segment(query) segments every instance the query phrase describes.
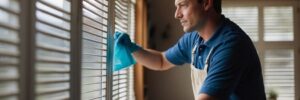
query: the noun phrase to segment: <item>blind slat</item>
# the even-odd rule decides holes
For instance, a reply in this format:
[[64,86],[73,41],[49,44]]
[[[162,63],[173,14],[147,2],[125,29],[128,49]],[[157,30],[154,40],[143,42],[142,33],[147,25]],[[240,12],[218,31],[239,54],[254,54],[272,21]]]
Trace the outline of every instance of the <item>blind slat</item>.
[[49,100],[47,99],[51,98],[51,100],[62,100],[70,98],[68,97],[70,96],[68,91],[63,91],[61,92],[53,93],[40,95],[38,96],[37,97],[38,100]]

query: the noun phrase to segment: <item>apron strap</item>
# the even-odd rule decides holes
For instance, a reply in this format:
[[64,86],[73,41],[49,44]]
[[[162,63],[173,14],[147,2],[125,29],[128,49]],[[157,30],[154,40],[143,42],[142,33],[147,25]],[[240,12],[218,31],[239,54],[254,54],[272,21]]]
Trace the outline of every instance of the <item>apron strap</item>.
[[212,47],[209,52],[207,56],[205,62],[205,66],[204,68],[207,72],[207,69],[210,65],[211,54],[214,50],[214,47]]

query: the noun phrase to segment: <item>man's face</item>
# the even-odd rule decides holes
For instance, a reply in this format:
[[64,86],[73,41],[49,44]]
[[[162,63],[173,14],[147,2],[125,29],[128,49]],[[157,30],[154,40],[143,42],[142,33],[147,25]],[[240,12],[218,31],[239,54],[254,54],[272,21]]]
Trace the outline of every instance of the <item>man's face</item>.
[[202,25],[204,20],[203,18],[205,11],[204,13],[204,8],[201,2],[199,4],[197,0],[175,0],[176,11],[175,14],[175,18],[180,20],[182,27],[183,25],[183,30],[186,32],[190,32],[192,31],[199,30],[204,26]]

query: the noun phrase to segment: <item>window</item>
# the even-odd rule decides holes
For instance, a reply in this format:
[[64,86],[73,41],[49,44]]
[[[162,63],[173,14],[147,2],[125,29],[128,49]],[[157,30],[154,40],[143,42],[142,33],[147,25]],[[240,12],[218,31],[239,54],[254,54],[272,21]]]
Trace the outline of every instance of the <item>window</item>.
[[296,65],[295,61],[300,60],[295,57],[298,53],[294,52],[297,50],[296,45],[300,45],[295,42],[296,41],[294,27],[295,23],[294,19],[295,14],[293,9],[297,7],[293,1],[289,0],[282,4],[279,2],[270,3],[266,1],[259,1],[253,2],[247,1],[242,1],[234,3],[230,2],[224,2],[223,10],[223,14],[227,17],[232,20],[236,23],[249,35],[256,47],[259,54],[260,58],[263,68],[264,81],[266,92],[267,97],[269,96],[269,92],[272,90],[276,92],[278,96],[277,100],[296,100],[295,83],[295,69]]
[[[130,0],[129,7],[129,31],[128,33],[130,34],[131,40],[135,40],[134,36],[135,38],[135,5],[136,1],[134,0]],[[128,70],[128,75],[129,73],[128,78],[128,100],[135,100],[134,85],[134,71],[133,67],[130,67]]]
[[265,53],[264,63],[265,67],[264,72],[265,77],[264,78],[266,89],[272,89],[276,91],[279,95],[278,99],[281,100],[293,100],[295,96],[294,87],[295,87],[294,82],[295,84],[294,77],[294,51],[290,49],[270,49],[272,50],[267,50]]
[[116,30],[129,33],[132,39],[134,38],[135,8],[135,1],[127,0],[81,0],[77,1],[65,0],[30,0],[24,1],[20,0],[4,0],[0,2],[0,100],[21,100],[25,99],[32,100],[60,100],[64,99],[81,100],[98,100],[125,99],[134,100],[133,83],[133,68],[131,68],[117,72],[112,73],[113,34]]
[[293,41],[294,35],[293,26],[293,8],[292,6],[288,6],[276,7],[272,6],[274,7],[265,7],[264,10],[264,40],[267,41]]
[[[116,1],[115,2],[115,24],[115,31],[120,31],[125,32],[129,34],[132,40],[134,40],[134,31],[134,2],[130,1],[122,0],[118,0]],[[128,99],[132,100],[134,99],[133,94],[133,69],[131,66],[131,68],[124,70],[123,70],[116,72],[113,73],[113,87],[112,91],[113,95],[112,99],[115,100],[128,100]]]
[[82,0],[83,6],[83,13],[82,20],[83,18],[82,33],[82,67],[81,65],[82,72],[82,76],[81,89],[82,97],[81,95],[82,100],[86,100],[97,99],[105,100],[106,96],[107,74],[106,58],[107,54],[107,43],[108,29],[107,31],[108,23],[108,1],[106,0],[97,1],[95,0],[84,0],[83,2]]
[[20,78],[19,72],[20,66],[20,40],[19,36],[20,26],[20,21],[19,17],[20,13],[20,8],[19,1],[17,0],[2,0],[0,3],[0,99],[3,100],[5,99],[10,100],[19,99],[18,95],[20,94],[19,84]]
[[36,99],[46,99],[50,98],[57,99],[68,99],[70,96],[70,90],[69,92],[70,84],[70,6],[71,6],[69,1],[61,0],[57,0],[55,3],[51,0],[39,0],[35,3],[36,5],[36,21],[35,25],[36,29],[35,38],[35,46],[36,44],[35,55],[36,55],[34,64],[35,68],[35,84],[34,88],[35,88]]

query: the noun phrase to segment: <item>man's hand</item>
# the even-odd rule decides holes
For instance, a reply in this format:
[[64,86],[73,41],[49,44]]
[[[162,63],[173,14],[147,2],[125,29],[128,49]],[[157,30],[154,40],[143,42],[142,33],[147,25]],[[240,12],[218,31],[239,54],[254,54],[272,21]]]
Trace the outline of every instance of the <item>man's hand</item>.
[[136,44],[132,42],[131,41],[129,35],[125,33],[121,32],[115,32],[114,37],[114,41],[118,43],[115,44],[121,45],[127,48],[128,48],[128,50],[132,53],[142,48]]

